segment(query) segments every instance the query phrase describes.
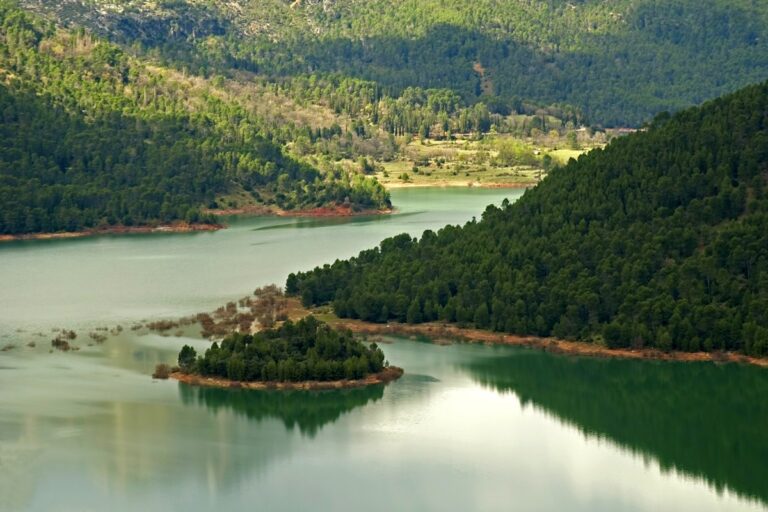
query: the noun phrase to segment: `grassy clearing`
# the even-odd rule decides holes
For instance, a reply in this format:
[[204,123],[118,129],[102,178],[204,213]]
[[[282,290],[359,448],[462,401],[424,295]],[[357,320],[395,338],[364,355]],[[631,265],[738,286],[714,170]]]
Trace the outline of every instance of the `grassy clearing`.
[[571,149],[555,149],[548,151],[548,153],[558,165],[563,165],[567,163],[571,158],[576,159],[581,155],[587,152],[588,150],[581,149],[577,150]]
[[[523,187],[535,185],[546,173],[548,166],[566,163],[569,157],[576,158],[590,149],[560,149],[537,144],[532,140],[524,140],[506,136],[490,135],[478,140],[463,139],[451,140],[415,140],[402,144],[401,156],[398,160],[379,164],[376,176],[380,182],[389,187],[412,186],[468,186],[491,187]],[[550,156],[551,164],[547,162],[546,155]]]
[[[567,149],[571,144],[564,134],[553,131],[546,133],[535,131],[535,135],[525,138],[506,135],[487,134],[478,139],[458,134],[453,140],[397,138],[397,158],[392,161],[381,162],[368,157],[378,171],[374,174],[386,187],[417,186],[525,187],[534,185],[543,177],[550,166],[545,160],[545,155],[551,156],[551,165],[561,165],[594,147],[602,145],[603,140],[584,133],[578,133],[578,144],[586,149]],[[261,83],[248,73],[241,73],[233,79],[202,79],[164,68],[150,67],[150,71],[188,92],[190,110],[195,112],[202,97],[213,96],[224,102],[238,104],[275,127],[287,124],[315,129],[334,125],[349,126],[351,118],[319,105],[301,105],[290,98]],[[294,143],[288,143],[288,150],[327,173],[339,168],[351,173],[360,172],[358,161],[349,157],[339,160],[316,152],[318,148],[308,146],[303,152],[297,150]],[[269,202],[269,197],[255,198],[243,190],[235,190],[228,195],[217,198],[217,204],[223,207],[235,208]],[[388,136],[380,130],[372,130],[373,138],[383,140]]]

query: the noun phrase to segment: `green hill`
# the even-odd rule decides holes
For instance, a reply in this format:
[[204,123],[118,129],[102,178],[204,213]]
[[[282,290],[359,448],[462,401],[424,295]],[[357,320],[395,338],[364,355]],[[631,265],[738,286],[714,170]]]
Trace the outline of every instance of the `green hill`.
[[314,74],[339,74],[376,82],[386,94],[397,96],[409,86],[452,89],[469,104],[482,101],[504,109],[520,107],[520,100],[576,106],[592,123],[607,126],[641,124],[660,111],[684,108],[768,78],[768,5],[748,0],[525,0],[468,2],[456,0],[337,0],[329,3],[312,0],[220,0],[126,1],[80,0],[52,3],[39,0],[22,0],[23,5],[49,14],[62,23],[85,26],[126,45],[137,45],[173,61],[183,61],[204,73],[224,69],[249,69],[276,79]]
[[[181,220],[196,222],[202,219],[201,208],[223,206],[216,198],[233,194],[245,195],[250,202],[288,209],[341,205],[359,209],[387,207],[389,196],[376,181],[338,171],[327,173],[283,153],[284,134],[220,87],[190,79],[130,56],[113,44],[98,39],[81,30],[65,31],[0,1],[0,205],[0,233],[52,232],[115,225],[132,225]],[[336,133],[318,131],[318,139]],[[281,130],[288,133],[293,128],[286,124]]]
[[645,346],[683,350],[741,350],[750,354],[768,354],[768,100],[768,83],[763,83],[671,116],[659,116],[648,130],[616,140],[554,171],[537,187],[530,190],[515,204],[487,208],[481,219],[460,227],[448,226],[435,233],[427,230],[418,241],[403,233],[354,258],[289,277],[288,292],[301,294],[305,305],[332,302],[337,315],[381,322],[391,319],[415,323],[438,319],[493,330],[603,342],[612,347]]

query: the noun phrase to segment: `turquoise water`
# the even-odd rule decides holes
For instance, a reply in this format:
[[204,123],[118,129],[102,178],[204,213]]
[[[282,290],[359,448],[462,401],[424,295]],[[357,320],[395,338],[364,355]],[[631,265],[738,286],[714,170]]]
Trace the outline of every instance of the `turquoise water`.
[[[288,393],[200,389],[148,378],[156,362],[170,362],[185,342],[203,348],[207,342],[185,337],[134,334],[127,327],[135,321],[205,312],[270,282],[283,283],[287,273],[353,254],[403,230],[414,234],[481,215],[485,204],[519,196],[517,191],[454,189],[408,189],[393,194],[401,213],[385,218],[329,219],[237,218],[226,231],[185,235],[143,235],[0,245],[0,347],[12,343],[16,348],[0,353],[0,511],[297,510],[766,510],[768,502],[768,372],[751,367],[601,360],[556,356],[538,351],[464,344],[441,346],[395,337],[382,344],[388,360],[407,369],[404,378],[385,387],[322,393]],[[52,327],[78,328],[79,352],[49,352]],[[87,346],[83,330],[120,324],[127,329],[100,346]]]

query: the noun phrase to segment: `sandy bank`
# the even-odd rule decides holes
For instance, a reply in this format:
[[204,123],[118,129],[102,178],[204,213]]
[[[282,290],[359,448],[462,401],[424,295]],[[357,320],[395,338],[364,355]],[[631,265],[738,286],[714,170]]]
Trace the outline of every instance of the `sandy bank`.
[[652,348],[630,349],[614,349],[590,343],[529,336],[520,336],[460,327],[441,323],[407,324],[394,323],[380,324],[369,323],[356,320],[339,319],[328,321],[336,327],[345,327],[359,334],[382,335],[423,336],[436,343],[449,343],[456,341],[476,343],[499,344],[542,349],[554,353],[595,357],[698,362],[704,361],[719,362],[735,362],[755,365],[768,368],[768,358],[758,358],[730,352],[686,352],[674,351],[666,352]]
[[537,183],[504,183],[465,181],[441,180],[437,180],[433,182],[380,182],[387,189],[418,188],[426,188],[430,187],[439,188],[469,188],[492,189],[525,189],[534,187]]
[[381,215],[393,213],[394,209],[377,209],[355,210],[349,206],[330,206],[307,209],[290,210],[286,210],[276,207],[260,205],[251,205],[236,208],[220,209],[208,209],[203,212],[217,216],[240,215],[267,216],[292,217],[345,217],[369,215]]
[[171,373],[169,377],[190,385],[209,387],[262,390],[333,390],[363,387],[378,384],[384,384],[395,380],[402,376],[404,372],[401,368],[390,366],[378,373],[370,375],[362,379],[352,380],[322,381],[280,382],[266,382],[260,381],[246,382],[232,381],[227,379],[215,377],[205,377],[177,372]]

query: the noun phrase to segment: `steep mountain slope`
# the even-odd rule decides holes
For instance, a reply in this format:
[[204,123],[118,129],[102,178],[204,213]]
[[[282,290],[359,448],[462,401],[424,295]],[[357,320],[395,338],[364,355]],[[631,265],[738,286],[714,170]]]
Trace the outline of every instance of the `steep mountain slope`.
[[481,221],[424,233],[419,242],[405,234],[383,241],[380,247],[362,252],[358,257],[289,277],[288,291],[301,294],[306,305],[332,301],[337,315],[381,322],[392,318],[413,323],[439,319],[494,330],[581,339],[617,346],[647,346],[684,350],[742,350],[751,354],[768,354],[768,83],[763,83],[672,116],[658,116],[648,131],[625,137],[553,171],[542,183],[513,204],[487,208]]
[[[202,206],[219,206],[215,198],[236,192],[255,202],[287,209],[342,205],[359,209],[389,206],[388,194],[374,181],[339,171],[328,175],[283,153],[281,132],[221,88],[196,84],[129,56],[115,46],[81,31],[64,32],[3,2],[0,6],[0,179],[0,232],[13,234],[44,231],[74,230],[119,224],[131,225],[183,219],[193,222],[200,220]],[[281,130],[290,131],[288,123]]]
[[121,2],[70,0],[54,3],[41,0],[22,0],[26,7],[51,14],[61,22],[85,26],[127,45],[138,43],[174,61],[184,61],[200,70],[246,68],[273,77],[336,73],[376,81],[388,94],[397,95],[409,86],[451,88],[470,103],[481,100],[512,107],[522,99],[544,104],[565,103],[579,108],[593,123],[605,125],[638,125],[662,110],[676,110],[768,78],[768,6],[761,2],[712,0],[545,0],[479,1],[353,0],[318,1],[314,0],[190,0],[155,2],[132,0]]

